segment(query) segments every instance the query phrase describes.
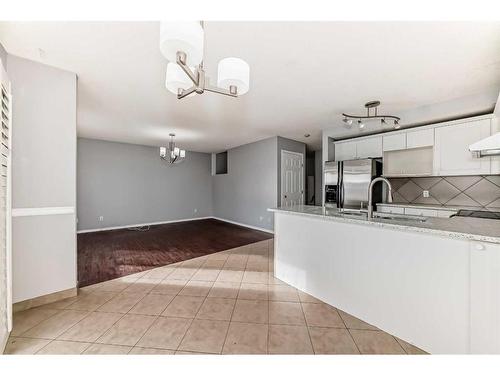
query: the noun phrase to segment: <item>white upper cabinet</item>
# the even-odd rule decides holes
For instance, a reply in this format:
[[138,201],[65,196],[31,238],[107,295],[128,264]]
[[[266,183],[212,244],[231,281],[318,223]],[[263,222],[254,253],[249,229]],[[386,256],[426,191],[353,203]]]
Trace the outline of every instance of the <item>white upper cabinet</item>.
[[335,160],[337,161],[358,159],[367,158],[377,158],[382,157],[382,138],[383,137],[379,136],[374,137],[362,138],[358,140],[335,142]]
[[487,157],[479,158],[475,158],[469,150],[469,145],[482,139],[488,137],[491,133],[491,119],[481,119],[483,120],[472,121],[435,128],[434,167],[434,174],[446,176],[453,175],[470,175],[491,174],[491,160]]
[[406,149],[406,134],[404,133],[397,133],[395,134],[387,135],[383,136],[383,151],[390,151],[401,150]]
[[[500,174],[500,156],[492,156],[490,157],[491,163],[491,174]],[[498,133],[500,130],[500,119],[496,117],[494,117],[491,121],[491,135]]]
[[500,174],[500,156],[495,156],[475,158],[469,150],[469,145],[500,131],[500,119],[488,115],[478,117],[433,124],[411,129],[403,129],[377,136],[369,136],[345,141],[335,142],[335,161],[354,159],[384,157],[384,175],[396,177],[401,176],[425,176],[434,175],[438,176],[471,175]]
[[434,145],[434,129],[430,128],[431,129],[415,130],[411,130],[406,133],[406,148],[411,149],[409,148],[429,147]]
[[356,157],[356,142],[352,141],[348,141],[346,142],[341,142],[335,143],[335,161],[350,160],[355,159]]
[[413,130],[403,131],[383,136],[383,151],[393,151],[409,149],[413,148],[426,147],[432,147],[434,144],[434,128],[427,128],[429,129],[417,130]]
[[381,135],[376,137],[372,137],[358,140],[356,143],[356,154],[357,158],[375,158],[382,157],[382,139]]

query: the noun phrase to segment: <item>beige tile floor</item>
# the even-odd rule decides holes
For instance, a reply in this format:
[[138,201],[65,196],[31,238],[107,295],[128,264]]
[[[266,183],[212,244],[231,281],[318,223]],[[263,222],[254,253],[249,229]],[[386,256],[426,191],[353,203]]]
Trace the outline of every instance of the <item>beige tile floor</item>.
[[423,351],[348,314],[324,303],[280,281],[273,276],[273,241],[269,240],[162,267],[80,289],[78,296],[15,314],[13,329],[5,354],[251,354],[421,354]]

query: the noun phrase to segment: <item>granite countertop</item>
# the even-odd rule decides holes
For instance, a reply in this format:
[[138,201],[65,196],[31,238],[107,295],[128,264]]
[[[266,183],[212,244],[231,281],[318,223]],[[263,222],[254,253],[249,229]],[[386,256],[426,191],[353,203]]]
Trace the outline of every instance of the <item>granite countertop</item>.
[[425,218],[425,221],[405,221],[379,218],[375,218],[368,220],[366,216],[361,216],[347,215],[341,212],[336,208],[329,208],[317,206],[297,205],[298,206],[270,208],[269,211],[302,216],[317,217],[328,220],[366,225],[371,225],[417,232],[434,234],[454,238],[458,238],[488,242],[500,244],[500,221],[496,220],[464,217],[440,218],[432,217]]
[[467,210],[484,210],[484,208],[467,206],[457,206],[449,205],[451,206],[432,204],[426,204],[404,203],[397,203],[393,202],[391,203],[377,203],[377,206],[398,207],[408,207],[412,208],[431,209],[436,210],[457,211],[462,209]]

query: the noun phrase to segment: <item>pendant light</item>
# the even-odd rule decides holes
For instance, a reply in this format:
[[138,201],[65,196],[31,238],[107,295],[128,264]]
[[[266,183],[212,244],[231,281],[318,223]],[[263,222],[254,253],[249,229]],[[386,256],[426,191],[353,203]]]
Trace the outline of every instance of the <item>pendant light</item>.
[[[190,22],[162,22],[160,26],[160,49],[165,58],[171,62],[167,65],[166,86],[169,91],[177,94],[178,100],[195,93],[201,94],[207,91],[229,96],[237,97],[248,92],[250,71],[249,65],[241,59],[233,57],[222,59],[218,65],[218,73],[217,86],[211,85],[209,79],[206,75],[203,64],[204,42],[204,35],[203,22],[188,21]],[[179,69],[173,68],[171,64],[176,64]]]

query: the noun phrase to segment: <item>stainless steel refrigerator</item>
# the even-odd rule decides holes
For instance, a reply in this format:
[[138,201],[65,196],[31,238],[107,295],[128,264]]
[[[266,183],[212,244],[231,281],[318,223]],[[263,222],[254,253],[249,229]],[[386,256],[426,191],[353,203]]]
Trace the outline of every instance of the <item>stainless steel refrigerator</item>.
[[[367,209],[368,199],[368,188],[371,181],[376,177],[382,175],[382,163],[381,159],[373,159],[369,158],[336,162],[325,162],[325,206],[334,206],[341,209]],[[382,202],[382,188],[381,184],[375,184],[373,194],[373,204]]]

